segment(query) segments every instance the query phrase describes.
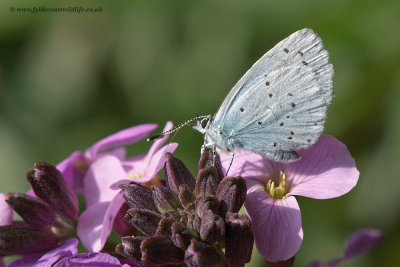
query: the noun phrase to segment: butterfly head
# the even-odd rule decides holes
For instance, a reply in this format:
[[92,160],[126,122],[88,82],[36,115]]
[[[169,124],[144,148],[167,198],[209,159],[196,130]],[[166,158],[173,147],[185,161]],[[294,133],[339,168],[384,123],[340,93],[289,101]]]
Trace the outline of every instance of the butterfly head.
[[200,116],[196,118],[196,125],[193,126],[193,130],[194,129],[204,134],[209,126],[212,120],[212,116],[210,115],[206,115],[208,116]]

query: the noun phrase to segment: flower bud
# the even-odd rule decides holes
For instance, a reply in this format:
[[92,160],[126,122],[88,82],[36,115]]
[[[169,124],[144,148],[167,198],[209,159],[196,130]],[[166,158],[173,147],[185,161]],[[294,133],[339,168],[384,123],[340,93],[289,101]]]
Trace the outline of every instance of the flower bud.
[[60,172],[56,168],[55,166],[47,162],[39,162],[34,165],[34,168],[29,170],[27,173],[27,178],[31,185],[34,192],[37,196],[48,204],[60,214],[71,220],[75,220],[78,214],[78,201],[70,186],[68,184]]
[[211,210],[214,214],[218,214],[220,203],[215,197],[211,196],[206,196],[208,197],[201,197],[196,200],[195,205],[196,209],[196,213],[200,218],[204,216],[203,215],[207,210]]
[[158,213],[143,209],[130,208],[127,212],[125,216],[125,220],[131,224],[139,230],[148,236],[152,236],[155,234],[158,227],[158,224],[162,217]]
[[184,263],[189,267],[220,267],[227,266],[225,259],[223,254],[215,248],[204,243],[200,242],[193,238],[190,245],[185,253],[185,258]]
[[211,244],[222,239],[224,237],[225,231],[225,220],[218,215],[215,215],[211,210],[207,210],[201,219],[200,231],[200,236],[203,241],[207,243]]
[[129,259],[136,263],[141,263],[141,259],[142,255],[140,248],[142,241],[146,238],[144,237],[136,237],[128,236],[126,237],[122,237],[121,240],[121,244],[118,244],[115,249],[116,253]]
[[218,175],[219,178],[220,176],[220,180],[225,176],[222,170],[222,167],[220,159],[219,154],[212,151],[204,151],[206,152],[202,153],[201,158],[199,162],[199,170],[201,170],[210,166],[212,166],[216,168]]
[[26,223],[34,229],[41,230],[49,230],[56,219],[56,215],[52,208],[44,202],[39,199],[25,194],[14,193],[8,195],[8,199],[6,201],[22,218]]
[[227,212],[226,217],[226,223],[225,246],[225,254],[229,267],[243,267],[246,263],[250,261],[253,247],[254,239],[253,231],[249,220],[246,215],[242,215],[235,213]]
[[171,239],[176,246],[184,250],[186,250],[190,243],[193,238],[198,238],[198,235],[193,231],[189,229],[182,224],[178,222],[175,222],[172,226],[172,234]]
[[171,229],[173,222],[174,224],[174,219],[170,218],[164,218],[162,219],[161,219],[158,225],[158,227],[156,231],[155,236],[160,236],[171,237],[172,233],[172,229]]
[[145,209],[157,212],[157,209],[154,203],[152,196],[152,191],[148,188],[136,183],[133,183],[129,184],[124,184],[119,186],[121,187],[123,196],[127,203],[131,208],[141,209]]
[[114,220],[113,225],[113,229],[120,237],[134,234],[139,231],[137,231],[137,229],[127,222],[124,218],[125,215],[129,207],[126,203],[124,203],[118,212]]
[[57,236],[50,231],[45,231],[41,230],[33,229],[26,225],[19,224],[17,225],[12,225],[4,226],[0,227],[0,255],[23,255],[35,253],[40,253],[51,249],[57,246],[60,240]]
[[157,266],[172,265],[183,264],[185,252],[174,245],[170,238],[164,237],[150,237],[143,240],[141,244],[142,262],[147,266]]
[[185,185],[180,185],[179,188],[179,199],[182,204],[186,207],[190,204],[195,200],[195,196],[192,191],[190,191],[189,187]]
[[243,178],[239,177],[225,177],[221,182],[218,187],[216,197],[221,203],[220,209],[220,213],[223,217],[227,211],[235,213],[239,211],[243,204],[245,200],[246,196],[246,184]]
[[178,197],[169,188],[165,187],[158,187],[152,186],[151,191],[152,189],[152,194],[154,202],[157,208],[160,213],[164,214],[169,210],[174,210],[178,208],[182,208],[182,206],[180,202]]
[[166,161],[164,170],[165,172],[165,178],[167,186],[171,189],[174,193],[179,194],[179,186],[185,184],[189,187],[189,190],[193,191],[195,187],[195,181],[193,176],[187,168],[182,161],[174,157],[171,153],[166,153]]
[[196,180],[196,186],[195,190],[196,196],[214,196],[218,187],[219,182],[221,181],[221,176],[220,178],[215,167],[211,166],[210,166],[200,170],[198,176]]

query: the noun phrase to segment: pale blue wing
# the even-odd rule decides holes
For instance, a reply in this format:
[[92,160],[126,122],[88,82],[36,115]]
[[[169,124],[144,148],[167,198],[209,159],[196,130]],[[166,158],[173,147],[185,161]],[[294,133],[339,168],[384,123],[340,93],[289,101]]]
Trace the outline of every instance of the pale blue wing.
[[241,147],[268,155],[277,151],[291,151],[295,149],[307,147],[316,142],[323,129],[327,108],[331,100],[331,93],[321,89],[315,74],[309,67],[289,67],[272,72],[242,94],[239,100],[234,102],[221,127],[222,132],[233,140],[234,146]]
[[264,76],[269,74],[274,71],[287,67],[303,66],[307,66],[316,74],[316,78],[321,90],[326,91],[331,94],[332,88],[332,82],[333,70],[332,66],[329,62],[328,52],[324,48],[320,37],[310,29],[305,28],[294,33],[280,42],[273,48],[261,57],[245,74],[237,83],[229,93],[224,100],[214,118],[214,122],[218,125],[223,124],[224,119],[231,108],[233,103],[239,99],[241,95],[260,81]]

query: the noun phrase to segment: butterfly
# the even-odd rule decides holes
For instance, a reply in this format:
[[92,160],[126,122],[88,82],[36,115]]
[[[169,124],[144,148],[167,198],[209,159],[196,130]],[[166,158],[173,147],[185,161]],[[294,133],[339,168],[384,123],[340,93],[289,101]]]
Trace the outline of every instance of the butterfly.
[[330,63],[328,53],[324,47],[321,39],[313,30],[306,28],[298,31],[281,41],[259,59],[244,75],[231,90],[225,98],[215,115],[197,116],[171,130],[149,139],[155,139],[170,134],[193,121],[197,122],[193,128],[204,134],[204,142],[202,149],[217,149],[230,152],[237,148],[241,148],[253,151],[275,161],[282,162],[291,162],[301,158],[295,150],[309,147],[315,143],[323,130],[326,117],[327,109],[332,99],[332,89],[333,67]]

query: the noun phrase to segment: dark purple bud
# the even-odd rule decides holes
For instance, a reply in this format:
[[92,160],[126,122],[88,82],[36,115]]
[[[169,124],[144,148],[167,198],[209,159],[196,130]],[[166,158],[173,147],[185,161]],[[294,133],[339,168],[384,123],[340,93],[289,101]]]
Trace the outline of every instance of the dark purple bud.
[[200,218],[203,217],[204,212],[208,211],[206,210],[211,210],[214,214],[218,214],[220,203],[215,197],[211,196],[206,196],[208,197],[201,197],[196,200],[195,205],[196,209],[196,213]]
[[199,216],[195,215],[193,221],[192,226],[193,224],[193,229],[194,229],[199,232],[200,231],[201,223],[201,218]]
[[186,225],[188,221],[188,212],[185,210],[180,210],[178,211],[180,216],[179,221],[180,222]]
[[22,218],[31,228],[41,230],[49,230],[55,221],[56,219],[56,215],[52,208],[44,202],[37,198],[23,194],[17,193],[13,193],[8,195],[8,199],[6,201]]
[[213,196],[215,195],[219,184],[221,180],[219,176],[218,175],[216,168],[212,166],[210,166],[200,170],[196,180],[196,185],[195,192],[197,197],[202,196],[209,196],[207,195]]
[[157,209],[154,203],[152,196],[152,191],[148,188],[136,183],[133,183],[129,184],[124,184],[119,186],[122,190],[123,197],[124,197],[128,205],[132,208],[141,209],[145,209],[157,212]]
[[182,224],[178,222],[175,222],[172,226],[172,234],[171,239],[176,246],[184,250],[186,250],[190,243],[193,238],[198,238],[198,235],[193,231],[189,229]]
[[118,235],[122,237],[131,235],[136,234],[137,230],[137,229],[127,222],[124,218],[125,215],[129,207],[125,202],[118,212],[114,220],[113,227],[113,228]]
[[20,225],[12,225],[4,226],[0,227],[0,255],[4,256],[7,255],[23,255],[35,253],[40,253],[51,249],[56,247],[60,240],[55,234],[50,231],[46,231],[33,229],[26,225],[18,224]]
[[152,191],[152,194],[154,202],[159,212],[163,214],[170,210],[174,210],[178,208],[182,208],[181,204],[177,196],[169,188],[165,187],[157,187],[153,186],[151,187]]
[[184,185],[180,185],[179,188],[179,199],[183,206],[187,207],[187,206],[195,200],[195,196],[192,191],[187,187],[189,186]]
[[147,266],[155,266],[172,265],[183,264],[185,252],[174,245],[170,238],[164,237],[149,237],[144,240],[141,245],[142,258],[142,262]]
[[222,170],[222,167],[219,155],[218,153],[214,153],[213,151],[205,151],[201,156],[201,158],[199,162],[199,170],[201,170],[210,166],[212,166],[216,168],[218,175],[220,181],[224,176],[225,176]]
[[193,238],[190,245],[185,253],[185,258],[184,263],[189,267],[220,267],[227,266],[224,255],[219,251],[215,248],[204,243],[200,242]]
[[239,177],[225,177],[221,182],[218,187],[216,197],[221,203],[220,209],[220,213],[223,217],[227,211],[235,213],[239,211],[243,204],[245,200],[246,196],[246,184],[243,178]]
[[189,190],[193,191],[195,187],[195,181],[193,176],[184,164],[170,153],[166,153],[166,159],[165,168],[164,168],[166,184],[174,193],[179,194],[179,186],[185,184],[188,186]]
[[194,229],[193,223],[195,216],[192,212],[187,212],[187,221],[186,225],[190,228]]
[[170,217],[174,219],[175,220],[179,220],[180,216],[180,213],[178,211],[174,210],[168,210],[165,214],[166,217]]
[[200,232],[200,236],[203,241],[207,243],[211,244],[222,239],[224,237],[225,231],[225,221],[219,215],[215,215],[211,210],[207,210],[209,211],[206,211],[201,219]]
[[116,253],[129,259],[136,263],[141,263],[141,259],[142,255],[140,248],[142,241],[146,238],[144,237],[136,237],[128,236],[126,237],[122,237],[121,240],[122,243],[117,245],[115,249]]
[[172,229],[171,229],[173,222],[174,224],[174,219],[170,218],[164,218],[162,219],[161,219],[158,225],[158,227],[156,231],[155,236],[160,236],[171,237],[172,233]]
[[249,220],[246,215],[243,215],[235,213],[227,212],[226,217],[225,250],[225,254],[229,267],[243,267],[246,263],[250,261],[252,253],[254,238],[252,227]]
[[162,217],[158,213],[150,211],[151,210],[142,209],[138,209],[132,208],[127,211],[127,212],[125,216],[125,220],[131,224],[139,230],[148,236],[153,236],[158,228],[158,224]]
[[27,173],[27,178],[32,187],[33,190],[36,195],[56,210],[60,214],[71,220],[75,220],[78,214],[78,201],[70,186],[68,184],[60,172],[56,168],[55,166],[47,162],[39,162],[34,165],[34,168],[29,170]]

